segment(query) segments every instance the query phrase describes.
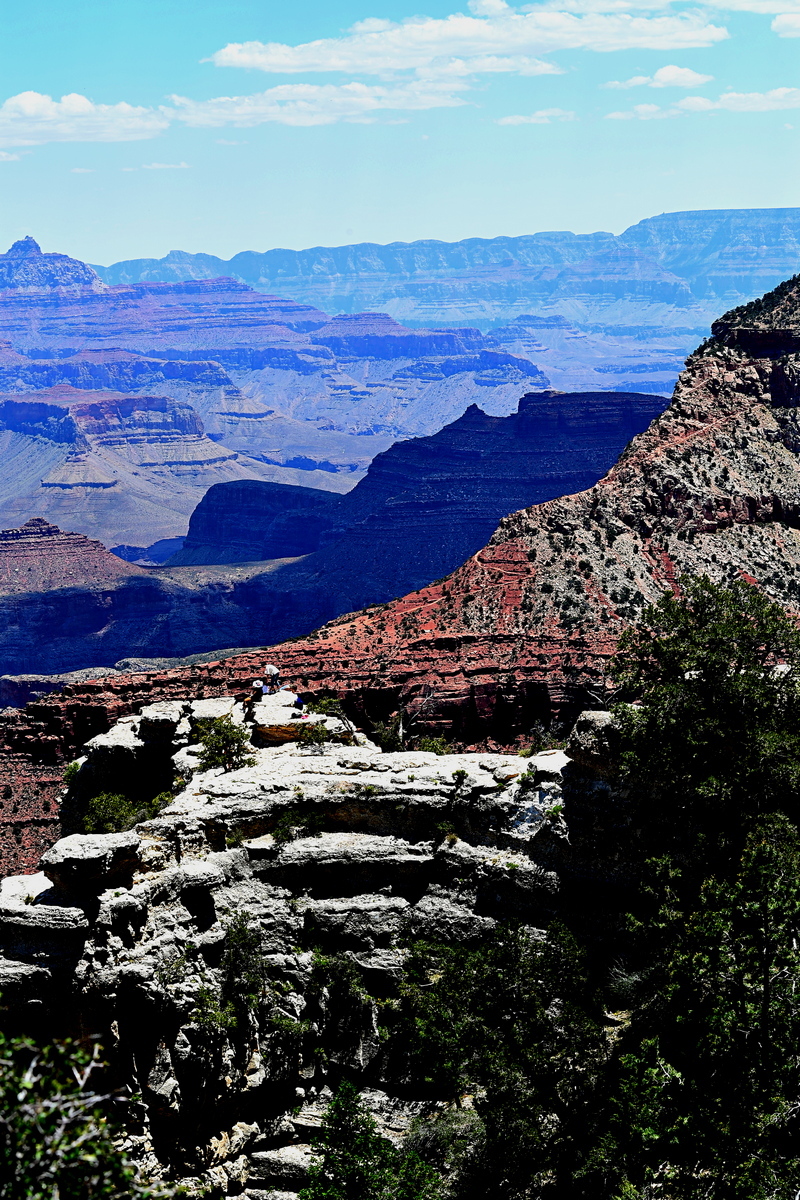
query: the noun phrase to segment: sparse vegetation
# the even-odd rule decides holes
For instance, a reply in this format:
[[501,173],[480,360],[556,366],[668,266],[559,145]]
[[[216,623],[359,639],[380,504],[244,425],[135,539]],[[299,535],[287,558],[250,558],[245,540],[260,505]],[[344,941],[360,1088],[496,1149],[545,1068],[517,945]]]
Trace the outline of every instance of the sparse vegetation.
[[417,739],[417,744],[416,748],[421,751],[428,752],[441,756],[445,755],[451,752],[451,747],[443,737],[439,736],[423,736]]
[[102,1073],[99,1046],[89,1051],[70,1042],[37,1042],[0,1034],[0,1200],[143,1200],[157,1193],[138,1177],[135,1169],[114,1141],[119,1132],[114,1107],[122,1108],[121,1102],[103,1090],[94,1090],[95,1079]]
[[142,802],[133,801],[121,794],[103,792],[89,800],[81,821],[83,833],[111,833],[129,830],[137,824],[154,818],[173,798],[172,793],[162,793],[148,801]]
[[216,718],[205,718],[197,722],[199,739],[203,747],[198,764],[201,771],[219,768],[227,772],[256,764],[255,759],[249,751],[251,747],[249,730],[244,726],[235,724],[229,715]]

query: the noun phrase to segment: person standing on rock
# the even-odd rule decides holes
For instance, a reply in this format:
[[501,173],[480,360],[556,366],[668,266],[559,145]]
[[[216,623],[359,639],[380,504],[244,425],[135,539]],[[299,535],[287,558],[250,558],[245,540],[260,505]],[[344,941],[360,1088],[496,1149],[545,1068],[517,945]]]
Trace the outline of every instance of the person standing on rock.
[[274,694],[279,690],[280,684],[280,669],[276,666],[272,664],[267,664],[264,668],[264,673],[267,678],[267,689],[268,694]]

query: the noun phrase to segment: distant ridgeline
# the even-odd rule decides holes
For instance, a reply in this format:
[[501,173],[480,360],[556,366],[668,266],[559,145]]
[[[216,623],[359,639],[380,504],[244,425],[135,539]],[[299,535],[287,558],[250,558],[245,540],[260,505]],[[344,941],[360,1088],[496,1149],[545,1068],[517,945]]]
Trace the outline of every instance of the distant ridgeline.
[[383,245],[370,243],[299,250],[244,251],[226,261],[211,255],[174,251],[163,258],[127,260],[95,269],[102,280],[113,284],[211,278],[226,274],[259,290],[276,293],[332,311],[349,312],[378,308],[409,325],[435,323],[489,325],[528,313],[541,317],[558,313],[581,326],[600,325],[608,332],[626,333],[626,327],[657,327],[666,323],[677,332],[700,331],[723,308],[758,295],[800,269],[800,208],[707,210],[667,213],[643,220],[618,236],[605,232],[577,235],[567,232],[544,232],[516,237],[472,238],[453,243],[431,240]]
[[46,253],[28,236],[0,256],[0,529],[40,518],[119,547],[144,548],[185,535],[191,511],[213,484],[253,479],[344,494],[358,482],[372,459],[398,440],[434,434],[476,404],[490,418],[514,414],[521,394],[553,388],[567,392],[669,395],[685,352],[663,319],[652,338],[583,333],[563,315],[524,315],[485,334],[475,327],[408,328],[383,312],[365,312],[331,317],[317,306],[266,294],[230,277],[107,284],[86,264],[59,253]]

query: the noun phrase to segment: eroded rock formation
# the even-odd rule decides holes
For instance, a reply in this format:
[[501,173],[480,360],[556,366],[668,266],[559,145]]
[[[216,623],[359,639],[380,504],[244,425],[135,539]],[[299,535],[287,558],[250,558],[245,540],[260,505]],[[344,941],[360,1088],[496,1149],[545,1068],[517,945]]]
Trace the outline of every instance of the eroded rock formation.
[[[404,1084],[378,1027],[398,987],[409,938],[471,944],[511,915],[531,927],[543,924],[559,906],[559,871],[568,865],[570,850],[562,796],[562,773],[569,759],[557,750],[528,760],[501,754],[382,753],[359,734],[355,744],[303,747],[293,740],[253,750],[255,764],[227,773],[198,770],[197,727],[200,719],[229,712],[239,722],[243,714],[231,697],[197,702],[184,697],[149,705],[88,742],[71,789],[132,786],[146,778],[153,788],[170,764],[190,780],[161,814],[124,833],[65,836],[43,855],[37,873],[7,878],[0,887],[1,982],[5,1020],[64,1033],[79,1028],[104,1039],[114,1081],[133,1099],[125,1147],[153,1174],[256,1200],[274,1193],[292,1200],[305,1180],[312,1134],[340,1077],[354,1078],[387,1135],[399,1142],[415,1118],[448,1100],[433,1087],[419,1094]],[[264,980],[249,1000],[242,993],[242,979],[226,976],[226,948],[238,921],[257,935],[256,963]],[[256,729],[266,732],[304,724],[284,693],[256,706]],[[347,969],[359,986],[341,997],[329,964]],[[334,734],[345,732],[335,718],[316,718]]]
[[181,533],[193,508],[212,483],[243,478],[274,478],[275,468],[242,456],[206,436],[200,415],[184,400],[162,395],[77,389],[67,384],[23,394],[0,394],[0,448],[4,469],[0,492],[0,523],[9,526],[37,515],[100,537],[110,544],[155,540]]
[[[570,491],[598,478],[631,436],[662,406],[659,398],[602,393],[591,395],[531,395],[522,402],[520,414],[505,418],[490,417],[475,408],[434,437],[404,441],[378,459],[350,498],[250,481],[210,489],[193,520],[188,546],[165,566],[97,586],[90,571],[83,582],[77,556],[69,579],[58,582],[43,563],[43,586],[5,588],[0,577],[0,674],[53,673],[113,663],[129,655],[177,657],[214,648],[262,644],[301,635],[341,613],[392,598],[447,573],[484,544],[503,515],[528,503]],[[247,467],[201,433],[193,410],[174,401],[58,390],[45,394],[58,402],[34,404],[19,397],[6,401],[19,427],[61,437],[61,457],[41,486],[66,525],[84,507],[87,521],[117,520],[116,529],[139,529],[135,522],[159,502],[153,483],[167,483],[171,493],[167,515],[191,503],[191,490],[214,478],[244,475]]]
[[[321,549],[323,555],[293,570],[285,586],[302,589],[301,576],[318,577],[339,612],[398,594],[450,571],[487,541],[501,517],[522,507],[583,489],[602,475],[632,436],[644,429],[665,405],[661,397],[616,393],[559,393],[543,391],[521,397],[517,413],[504,417],[489,416],[473,404],[462,417],[432,436],[401,441],[373,460],[365,477],[343,498],[261,484],[221,485],[208,493],[193,514],[183,550],[170,559],[170,564],[209,563],[306,554]],[[335,599],[335,588],[348,588],[341,600]]]
[[[800,276],[757,303],[726,315],[715,327],[715,335],[690,358],[670,407],[633,441],[620,460],[594,488],[507,516],[488,545],[447,578],[391,603],[338,619],[310,636],[267,651],[303,689],[344,693],[373,721],[402,710],[405,728],[438,730],[467,744],[488,740],[508,746],[538,720],[565,719],[581,705],[588,688],[597,690],[621,630],[666,589],[678,589],[682,573],[705,573],[715,580],[748,579],[792,613],[800,613],[800,533],[798,338],[800,334]],[[223,690],[263,666],[263,658],[233,658],[197,674],[184,670],[96,685],[80,684],[10,717],[0,726],[10,798],[22,788],[14,776],[40,779],[46,797],[57,768],[77,745],[74,720],[91,716],[99,728],[154,695],[174,695],[179,685]],[[38,811],[33,790],[27,812],[32,818]],[[24,819],[16,824],[21,837],[27,827]]]

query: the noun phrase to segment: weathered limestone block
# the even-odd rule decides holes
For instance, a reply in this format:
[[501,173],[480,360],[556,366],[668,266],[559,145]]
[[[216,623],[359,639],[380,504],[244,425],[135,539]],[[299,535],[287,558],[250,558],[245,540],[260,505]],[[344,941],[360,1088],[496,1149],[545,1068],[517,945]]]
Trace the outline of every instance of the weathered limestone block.
[[302,838],[283,847],[277,857],[264,863],[262,867],[269,878],[288,886],[302,878],[311,895],[340,896],[375,891],[388,885],[400,890],[417,887],[423,888],[434,859],[429,844],[415,845],[392,836],[382,837],[359,833],[325,833],[313,838]]
[[40,864],[42,871],[57,887],[67,893],[98,893],[115,884],[128,884],[139,863],[140,838],[134,831],[121,833],[98,835],[71,835],[62,839],[43,855]]
[[310,899],[302,902],[301,909],[305,919],[305,930],[308,940],[313,944],[317,937],[324,948],[332,946],[338,949],[371,949],[377,946],[391,946],[408,928],[411,905],[404,898],[387,895],[360,895],[351,897],[318,900]]
[[431,889],[413,908],[408,917],[408,931],[413,937],[428,941],[464,944],[474,942],[494,928],[496,922],[492,918],[476,914],[472,906],[455,902],[439,889]]
[[567,745],[567,753],[572,761],[595,774],[606,776],[613,771],[618,758],[619,740],[619,731],[611,712],[587,710],[580,714],[571,732]]
[[301,1143],[272,1150],[257,1152],[250,1155],[250,1172],[247,1185],[265,1188],[270,1186],[297,1190],[305,1185],[312,1156],[312,1149],[310,1145]]
[[142,742],[160,744],[172,742],[181,723],[189,708],[188,703],[180,701],[161,701],[142,708],[139,713],[138,724],[138,735]]

